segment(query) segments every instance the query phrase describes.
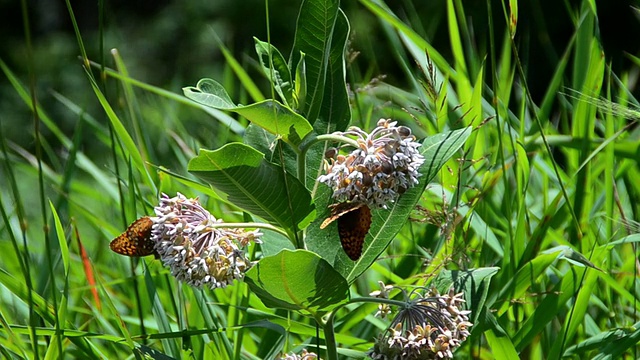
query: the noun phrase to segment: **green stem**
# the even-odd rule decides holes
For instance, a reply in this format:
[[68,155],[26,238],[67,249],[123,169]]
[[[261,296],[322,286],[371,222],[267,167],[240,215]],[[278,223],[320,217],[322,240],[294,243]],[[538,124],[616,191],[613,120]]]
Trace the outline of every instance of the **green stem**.
[[406,301],[402,301],[382,298],[368,297],[358,297],[360,298],[355,298],[350,300],[346,303],[343,305],[347,305],[353,303],[371,303],[386,304],[396,306],[403,308],[407,306],[407,302]]
[[242,223],[234,223],[220,222],[222,223],[217,223],[209,225],[210,228],[258,228],[265,229],[280,233],[286,237],[289,237],[289,234],[282,229],[273,225],[264,223],[256,223],[252,222]]
[[300,151],[297,156],[297,174],[298,178],[302,183],[306,185],[305,176],[306,178],[306,151],[308,150],[308,146],[307,148],[300,148]]
[[324,332],[327,355],[327,360],[338,360],[337,347],[334,330],[334,321],[335,315],[340,308],[353,303],[383,303],[400,307],[404,307],[408,304],[404,301],[381,298],[367,297],[361,297],[352,299],[345,303],[337,307],[329,313],[326,322],[316,319],[322,326]]
[[[303,164],[306,153],[311,146],[319,142],[326,141],[332,141],[337,142],[346,143],[356,148],[359,147],[359,143],[354,139],[348,137],[337,133],[332,134],[325,134],[319,135],[302,142],[299,147],[299,151],[300,155],[303,159]],[[300,159],[298,163],[300,166]]]
[[333,316],[336,312],[332,312],[327,321],[323,326],[325,341],[327,356],[327,360],[338,360],[337,348],[333,324]]

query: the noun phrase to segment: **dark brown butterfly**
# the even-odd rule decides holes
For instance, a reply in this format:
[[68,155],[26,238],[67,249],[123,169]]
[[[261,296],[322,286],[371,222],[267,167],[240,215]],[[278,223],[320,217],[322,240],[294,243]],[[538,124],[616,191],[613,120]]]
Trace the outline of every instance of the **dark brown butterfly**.
[[135,221],[128,227],[126,231],[114,239],[110,244],[111,250],[121,255],[142,257],[143,256],[151,255],[155,253],[154,247],[154,243],[151,239],[151,234],[153,222],[150,217],[146,216]]
[[366,235],[368,233],[371,223],[371,212],[368,206],[364,203],[347,203],[332,204],[330,217],[324,220],[319,229],[323,229],[337,219],[338,231],[342,246],[346,254],[351,260],[356,261],[361,255]]

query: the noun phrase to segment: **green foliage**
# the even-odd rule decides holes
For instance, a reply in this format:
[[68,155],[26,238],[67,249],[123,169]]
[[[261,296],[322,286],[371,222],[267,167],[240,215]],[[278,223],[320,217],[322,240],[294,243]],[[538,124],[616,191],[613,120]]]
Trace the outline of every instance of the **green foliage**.
[[320,190],[315,198],[317,209],[323,209],[316,220],[308,229],[307,236],[309,240],[307,244],[308,249],[319,254],[336,268],[348,282],[352,283],[378,259],[380,255],[392,241],[403,226],[418,202],[426,186],[435,176],[438,170],[461,148],[471,131],[468,127],[448,133],[438,134],[424,140],[421,151],[427,160],[420,170],[422,176],[419,184],[405,193],[387,209],[378,209],[373,211],[373,221],[365,241],[365,248],[361,257],[355,262],[350,260],[339,246],[340,242],[337,231],[333,231],[328,234],[326,230],[320,228],[322,221],[329,216],[330,192]]
[[[256,44],[256,52],[259,57],[264,73],[269,79],[274,89],[278,94],[286,106],[293,109],[303,110],[299,105],[301,101],[304,105],[306,88],[304,80],[305,75],[304,70],[301,71],[295,81],[285,59],[278,49],[268,43],[263,42],[254,37]],[[304,57],[301,57],[298,66],[304,68]],[[302,83],[303,85],[296,84],[298,82]]]
[[248,146],[238,143],[230,143],[215,151],[201,150],[198,157],[192,159],[188,165],[188,170],[229,195],[227,201],[249,212],[286,229],[293,233],[310,222],[308,218],[312,214],[313,208],[310,194],[300,181],[288,173],[284,173],[279,166],[265,161],[263,154]]
[[[302,244],[297,231],[305,229],[314,215],[311,194],[298,179],[286,171],[286,164],[265,162],[264,155],[252,147],[236,143],[230,143],[215,151],[201,150],[198,156],[189,162],[188,170],[228,195],[227,201],[282,228],[290,235],[292,243],[301,248],[307,247],[312,253],[295,252],[285,257],[282,252],[262,258],[247,275],[250,288],[267,306],[306,311],[318,316],[318,310],[328,311],[348,299],[346,284],[352,283],[374,263],[404,225],[427,185],[446,162],[457,153],[471,133],[470,127],[426,138],[420,151],[427,159],[419,171],[423,175],[420,184],[405,193],[387,209],[374,211],[375,219],[369,230],[363,255],[353,263],[340,248],[338,233],[333,227],[328,232],[320,228],[320,223],[329,216],[330,194],[323,188],[315,192],[314,201],[322,213],[305,232]],[[273,45],[256,40],[256,48],[264,73],[284,102],[271,112],[266,104],[273,104],[269,100],[241,107],[235,106],[221,84],[209,79],[200,80],[195,88],[187,87],[183,89],[187,97],[204,105],[219,109],[232,110],[247,117],[254,124],[275,135],[293,147],[292,152],[298,156],[296,173],[303,179],[306,172],[315,173],[316,164],[307,165],[305,156],[310,144],[299,141],[309,133],[310,123],[288,106],[298,104],[293,93],[294,86],[291,74],[296,69],[290,69],[280,52]],[[304,49],[329,47],[331,36],[308,32],[315,27],[325,27],[330,19],[317,16],[315,6],[331,5],[322,12],[330,11],[335,4],[309,1],[301,8],[301,18],[313,15],[313,20],[307,18],[297,34],[298,46],[304,55]],[[311,101],[305,105],[309,110],[305,115],[314,119],[314,109],[329,108],[334,106],[325,104],[340,100],[346,93],[331,94],[325,98],[315,89]],[[305,55],[305,66],[320,62],[320,72],[327,73],[327,62],[343,62],[341,47],[337,59],[330,60],[313,51]],[[336,21],[338,40],[343,44],[349,27]],[[302,72],[303,78],[319,83],[318,75]],[[339,82],[328,87],[347,88],[342,76]],[[322,275],[321,279],[311,282],[303,276]],[[251,113],[245,110],[262,106],[266,111]],[[292,57],[288,64],[297,64],[296,57]],[[299,269],[300,263],[304,263],[305,269]],[[341,13],[339,20],[347,21]],[[320,256],[308,259],[314,253]],[[287,247],[283,246],[285,256]]]
[[346,282],[329,263],[315,254],[302,250],[292,251],[284,250],[273,256],[265,257],[247,273],[247,282],[252,292],[259,296],[265,305],[269,307],[301,311],[302,310],[317,316],[319,311],[326,312],[337,306],[346,302],[348,294],[348,286]]
[[469,308],[476,309],[472,318],[473,323],[478,323],[480,316],[484,316],[485,303],[487,299],[488,293],[490,286],[490,280],[500,269],[492,266],[484,268],[469,270],[442,270],[433,281],[433,285],[442,293],[446,292],[452,287],[457,292],[464,292]]
[[[0,353],[7,358],[148,358],[247,359],[270,358],[307,348],[327,359],[362,358],[391,322],[373,316],[380,301],[367,295],[380,287],[378,281],[397,286],[389,292],[389,303],[401,305],[399,291],[434,286],[441,292],[463,293],[472,326],[470,338],[455,352],[456,358],[638,358],[640,278],[638,272],[639,154],[638,104],[632,68],[615,68],[602,44],[599,3],[586,0],[568,10],[574,32],[566,44],[553,37],[547,27],[538,30],[560,53],[546,53],[553,69],[543,76],[533,70],[539,55],[526,47],[538,37],[521,25],[529,14],[514,1],[504,2],[500,13],[490,1],[482,16],[459,0],[437,3],[369,1],[302,0],[293,34],[249,34],[238,49],[221,33],[193,50],[218,48],[225,63],[209,74],[210,59],[196,56],[188,81],[178,74],[168,83],[138,79],[140,74],[160,71],[133,56],[92,57],[85,44],[102,43],[81,32],[68,2],[82,65],[61,74],[85,79],[75,87],[54,86],[54,94],[42,91],[38,82],[51,76],[35,71],[33,81],[6,58],[0,59],[0,69],[8,81],[0,88],[16,112],[0,114],[0,216],[0,251],[1,319]],[[263,227],[262,244],[248,247],[252,264],[243,281],[221,289],[194,289],[176,280],[164,264],[152,258],[128,259],[108,251],[108,243],[136,217],[151,215],[161,193],[199,196],[204,207],[224,222]],[[418,182],[385,208],[374,209],[361,257],[354,262],[343,252],[336,222],[321,230],[320,226],[331,214],[332,190],[316,180],[324,171],[324,152],[347,141],[337,133],[356,125],[369,132],[379,118],[390,118],[411,129],[423,145],[418,149],[425,159]],[[21,132],[36,136],[27,143],[14,136],[22,127],[13,119],[22,112],[32,114],[34,126]],[[42,49],[25,50],[27,62],[48,62]],[[283,4],[269,5],[270,16],[287,13]],[[541,90],[532,90],[538,76],[546,81]],[[170,12],[156,16],[176,24]],[[627,57],[638,66],[638,53]],[[118,38],[101,32],[98,39]],[[208,24],[202,17],[189,24]],[[185,41],[203,41],[195,35]]]
[[183,89],[186,96],[193,100],[205,105],[218,109],[235,111],[273,134],[281,136],[284,141],[294,146],[299,145],[305,137],[312,131],[312,127],[306,119],[299,115],[292,109],[273,100],[267,100],[246,106],[236,106],[230,99],[223,87],[218,83],[210,79],[203,79],[198,82],[197,87],[187,87]]

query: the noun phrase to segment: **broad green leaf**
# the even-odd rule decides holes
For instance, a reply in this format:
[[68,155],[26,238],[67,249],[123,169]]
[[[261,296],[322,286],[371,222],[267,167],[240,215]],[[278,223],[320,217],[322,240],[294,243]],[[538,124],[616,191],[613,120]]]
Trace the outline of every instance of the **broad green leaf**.
[[294,175],[297,171],[298,162],[297,164],[298,154],[289,146],[282,146],[282,143],[278,141],[276,136],[253,124],[249,124],[243,136],[243,142],[258,151],[263,153],[267,161],[280,165],[284,165],[285,170]]
[[426,160],[420,170],[427,182],[431,181],[446,162],[462,147],[472,131],[471,126],[461,129],[445,133],[441,133],[427,138],[423,141],[422,149],[421,151]]
[[182,88],[185,96],[198,103],[218,109],[233,111],[243,116],[257,125],[274,134],[279,136],[286,142],[295,147],[300,144],[303,138],[312,132],[313,128],[309,122],[290,108],[274,100],[266,100],[246,106],[240,105],[235,105],[223,87],[215,81],[210,79],[201,79],[195,87],[188,87]]
[[403,226],[418,201],[426,186],[435,176],[440,168],[460,149],[471,132],[471,128],[466,128],[450,132],[439,134],[425,139],[420,150],[425,158],[425,162],[419,170],[421,174],[420,183],[406,192],[386,209],[372,209],[372,223],[368,235],[366,236],[362,256],[355,262],[349,259],[342,249],[336,227],[334,224],[322,230],[318,227],[329,214],[328,205],[332,202],[330,198],[330,189],[321,184],[315,196],[316,207],[320,209],[318,218],[313,222],[307,230],[306,244],[308,249],[318,254],[328,261],[351,283],[370,266],[386,248]]
[[295,79],[294,83],[295,87],[294,95],[297,106],[297,110],[304,113],[306,109],[306,96],[307,92],[306,73],[305,54],[301,52],[300,58],[296,67],[295,74]]
[[251,147],[240,143],[230,143],[214,151],[201,149],[198,156],[189,162],[188,168],[190,172],[208,182],[228,195],[228,201],[241,208],[268,221],[291,231],[296,231],[306,225],[313,215],[314,207],[311,200],[311,196],[302,183],[288,173],[284,173],[281,167],[265,160],[264,155]]
[[256,150],[264,154],[267,160],[272,162],[276,162],[273,158],[274,149],[274,145],[277,141],[276,136],[270,133],[264,129],[254,124],[249,124],[246,128],[243,137],[243,143],[250,146]]
[[[171,179],[176,181],[194,191],[196,191],[205,195],[211,200],[214,199],[224,201],[210,186],[203,184],[192,177],[190,177],[177,173],[170,171],[166,168],[154,166],[157,169],[158,173],[163,173],[169,175]],[[166,181],[160,184],[160,191],[166,193],[170,193],[172,190],[165,190],[164,185],[170,188],[171,184],[167,185]]]
[[305,54],[306,81],[307,86],[305,112],[307,119],[313,124],[319,116],[325,90],[325,82],[327,75],[327,71],[332,43],[332,36],[339,9],[339,0],[303,0],[297,22],[295,40],[289,64],[298,64],[301,52]]
[[294,88],[290,70],[285,59],[278,49],[272,45],[268,43],[260,41],[258,38],[254,37],[256,51],[265,74],[270,81],[275,90],[280,96],[284,103],[291,108],[296,109],[297,105],[293,95]]
[[[463,95],[465,91],[460,90],[460,99],[469,104],[462,107],[466,114],[462,120],[463,124],[469,126],[480,123],[484,118],[484,110],[482,104],[483,100],[482,96],[483,92],[484,66],[482,66],[476,78],[476,80],[469,94],[470,98],[464,98]],[[487,143],[486,134],[481,131],[476,131],[474,135],[466,148],[470,149],[470,154],[471,158],[479,158],[485,155],[482,150],[488,148]],[[471,147],[470,144],[474,144]]]
[[262,252],[262,256],[266,257],[278,254],[282,249],[295,250],[295,247],[290,239],[279,233],[274,231],[263,231],[263,235],[261,238],[262,243],[259,245]]
[[313,314],[323,311],[328,311],[347,301],[349,294],[349,287],[345,279],[336,271],[332,268],[330,264],[316,254],[303,250],[292,251],[284,250],[276,255],[263,258],[251,269],[247,272],[245,280],[253,292],[261,299],[265,306],[295,310],[303,310]]
[[628,336],[629,332],[622,329],[615,329],[596,334],[595,336],[590,337],[583,341],[566,349],[563,356],[574,356],[580,354],[585,355],[589,351],[598,350],[609,344],[613,343],[620,340],[626,336]]
[[[574,196],[567,205],[570,205],[572,214],[576,223],[585,223],[589,221],[588,213],[591,209],[591,198],[592,194],[589,190],[593,188],[597,176],[592,172],[590,167],[579,170],[575,169],[576,164],[580,164],[588,158],[591,145],[591,138],[600,137],[596,131],[597,117],[597,107],[587,101],[579,101],[572,109],[573,117],[581,120],[571,125],[572,135],[584,138],[579,152],[572,154],[567,159],[567,164],[572,164],[568,169],[571,174],[576,176],[574,188]],[[596,13],[586,2],[582,2],[580,12],[581,20],[576,33],[576,43],[573,66],[573,88],[583,93],[587,93],[593,97],[598,97],[605,77],[606,60],[600,42],[591,34],[598,29]],[[576,229],[570,229],[568,237],[577,237]],[[584,252],[589,251],[588,245],[584,248],[579,248]],[[588,243],[582,242],[583,246]]]
[[237,106],[230,98],[227,92],[221,84],[214,80],[205,78],[200,80],[196,85],[196,88],[188,87],[182,89],[187,97],[197,102],[214,108],[226,110],[234,110]]
[[[318,186],[317,179],[324,171],[324,155],[330,146],[336,145],[326,141],[317,143],[310,147],[305,156],[306,175],[305,182],[306,186],[315,190],[313,194],[314,199],[317,199],[319,195],[317,191],[323,191],[327,187]],[[314,124],[314,129],[316,129],[316,133],[320,134],[327,133],[327,131],[330,127],[329,122],[324,119],[318,119]],[[310,140],[314,140],[311,135],[307,138]]]
[[[315,129],[318,134],[324,134],[336,131],[345,131],[349,124],[351,119],[351,113],[345,80],[345,66],[344,55],[346,42],[349,31],[349,25],[344,13],[340,10],[334,30],[334,38],[331,47],[326,81],[324,98],[319,119],[313,124]],[[306,161],[307,186],[312,187],[317,177],[323,170],[323,156],[328,146],[326,141],[323,148],[319,146],[314,146],[307,152]]]
[[346,45],[349,33],[349,26],[348,19],[342,11],[339,11],[337,16],[333,33],[333,37],[329,51],[326,77],[326,81],[324,87],[324,94],[319,116],[327,122],[329,126],[323,133],[346,130],[351,120],[351,114],[345,78],[345,62],[344,55],[346,51]]

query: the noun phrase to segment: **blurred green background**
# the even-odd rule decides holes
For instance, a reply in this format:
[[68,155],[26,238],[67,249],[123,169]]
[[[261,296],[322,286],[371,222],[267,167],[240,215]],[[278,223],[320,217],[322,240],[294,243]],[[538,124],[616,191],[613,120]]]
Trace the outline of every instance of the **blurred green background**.
[[[216,37],[222,42],[253,76],[255,80],[263,77],[257,68],[253,36],[267,41],[266,2],[253,0],[186,0],[182,1],[104,1],[104,37],[100,36],[99,2],[71,1],[90,59],[108,66],[114,66],[109,50],[117,48],[126,63],[133,78],[179,94],[183,86],[194,84],[199,78],[208,77],[222,81],[234,99],[237,82],[229,70],[219,48]],[[87,81],[79,59],[79,52],[67,7],[63,1],[40,0],[28,2],[28,9],[33,41],[33,68],[38,99],[65,132],[72,135],[77,119],[51,93],[60,93],[92,114],[100,114],[100,109],[94,95],[87,90]],[[517,42],[533,100],[539,102],[573,33],[575,20],[571,14],[579,7],[580,1],[523,1],[520,5]],[[388,31],[374,16],[356,1],[343,1],[342,6],[350,20],[352,28],[350,49],[358,53],[347,77],[348,82],[365,83],[374,77],[385,76],[384,81],[402,88],[407,86],[407,77],[396,61],[397,46],[391,45],[383,32]],[[634,67],[625,54],[640,55],[640,42],[636,38],[640,31],[640,14],[632,6],[638,7],[638,1],[601,1],[596,1],[602,47],[614,72],[620,74]],[[389,6],[452,63],[446,19],[446,1],[390,1]],[[28,58],[20,2],[5,0],[0,3],[0,58],[26,83],[28,79]],[[33,148],[33,132],[32,115],[4,77],[0,83],[0,119],[5,136],[31,152]],[[494,34],[503,34],[505,29],[502,1],[462,1],[472,40],[464,45],[482,54],[487,54],[488,41],[487,4],[491,5],[496,21],[493,25]],[[272,43],[286,55],[290,51],[300,1],[273,0],[269,2],[269,27]],[[166,116],[178,116],[194,136],[202,138],[204,145],[209,132],[200,132],[202,116],[184,108],[170,109]],[[105,151],[87,135],[83,151],[98,155]],[[44,132],[54,150],[57,142]],[[268,81],[256,81],[266,92]],[[635,86],[629,89],[636,96],[639,89]]]

